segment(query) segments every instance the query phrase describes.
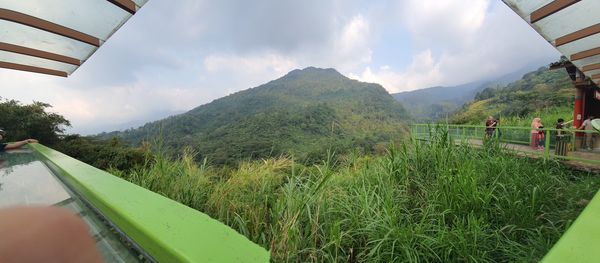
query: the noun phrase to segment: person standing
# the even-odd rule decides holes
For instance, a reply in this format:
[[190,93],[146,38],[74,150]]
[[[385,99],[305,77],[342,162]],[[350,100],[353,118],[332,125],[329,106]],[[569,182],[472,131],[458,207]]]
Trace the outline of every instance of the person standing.
[[592,116],[588,116],[588,117],[582,124],[578,129],[586,131],[584,137],[585,138],[583,148],[590,150],[594,149],[593,148],[593,133],[594,127],[593,129],[592,120],[595,118]]
[[492,138],[496,129],[497,124],[497,120],[494,119],[493,116],[488,116],[488,117],[485,124],[486,126],[485,132],[486,138]]
[[[531,124],[531,140],[530,144],[531,148],[538,150],[540,149],[540,142],[542,138],[540,135],[540,129],[544,127],[543,126],[540,118],[534,118]],[[543,137],[543,132],[542,135]]]

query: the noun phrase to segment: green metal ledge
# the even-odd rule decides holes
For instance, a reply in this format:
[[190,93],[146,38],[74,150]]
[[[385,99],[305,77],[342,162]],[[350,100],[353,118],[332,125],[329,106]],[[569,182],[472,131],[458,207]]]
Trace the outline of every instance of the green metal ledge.
[[227,226],[198,211],[100,170],[61,153],[39,144],[31,144],[30,147],[60,169],[59,173],[68,184],[101,212],[158,262],[269,262],[270,256],[268,251],[257,245]]
[[600,259],[600,194],[598,192],[580,215],[544,258],[542,262],[546,263],[581,262],[598,262]]

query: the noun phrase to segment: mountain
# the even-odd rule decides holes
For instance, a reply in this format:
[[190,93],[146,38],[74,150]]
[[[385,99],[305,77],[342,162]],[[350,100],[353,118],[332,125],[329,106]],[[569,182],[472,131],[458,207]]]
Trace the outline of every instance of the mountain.
[[[453,123],[481,123],[486,117],[490,115],[503,118],[509,117],[520,118],[534,114],[538,116],[543,113],[551,112],[556,113],[566,109],[566,113],[572,113],[572,105],[574,98],[574,93],[571,80],[565,70],[550,70],[546,67],[543,67],[524,75],[521,79],[504,86],[492,87],[485,88],[477,93],[473,101],[466,104],[450,118]],[[531,121],[527,117],[525,122]]]
[[311,68],[295,70],[280,78],[255,88],[238,92],[193,109],[189,112],[146,124],[138,128],[125,131],[100,134],[104,138],[116,136],[134,144],[140,144],[144,141],[160,138],[162,144],[166,151],[173,153],[179,153],[188,146],[198,153],[198,158],[208,158],[213,162],[219,164],[235,163],[238,159],[261,158],[286,154],[292,154],[298,158],[309,160],[322,158],[329,148],[341,153],[359,147],[371,152],[381,144],[400,139],[406,132],[406,126],[403,122],[408,116],[403,107],[380,85],[361,82],[347,78],[333,69]]
[[411,91],[392,94],[394,98],[407,108],[408,112],[416,119],[421,121],[436,120],[443,118],[460,108],[460,106],[472,99],[476,92],[488,85],[488,82],[473,82],[467,84],[449,87],[440,86]]
[[506,75],[491,79],[467,83],[462,85],[454,86],[440,86],[392,94],[393,97],[406,107],[409,113],[416,119],[420,121],[434,121],[445,118],[452,115],[456,111],[464,104],[469,102],[474,99],[475,95],[480,91],[489,87],[493,87],[504,86],[514,81],[518,80],[525,74],[534,69],[529,66]]

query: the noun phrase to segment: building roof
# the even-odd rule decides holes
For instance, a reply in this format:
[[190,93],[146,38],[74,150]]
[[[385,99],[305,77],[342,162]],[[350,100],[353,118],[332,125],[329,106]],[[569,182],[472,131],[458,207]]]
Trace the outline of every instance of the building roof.
[[526,21],[541,35],[555,47],[589,78],[597,84],[600,84],[600,1],[596,0],[502,0]]
[[0,68],[5,68],[66,77],[71,74],[83,63],[115,32],[149,0],[20,0],[18,1],[0,1]]

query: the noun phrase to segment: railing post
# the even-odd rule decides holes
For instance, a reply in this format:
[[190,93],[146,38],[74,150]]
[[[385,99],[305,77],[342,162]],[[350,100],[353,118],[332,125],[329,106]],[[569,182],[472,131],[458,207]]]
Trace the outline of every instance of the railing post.
[[545,135],[545,144],[544,148],[545,160],[549,160],[550,158],[550,131],[548,130],[546,130],[544,131]]

